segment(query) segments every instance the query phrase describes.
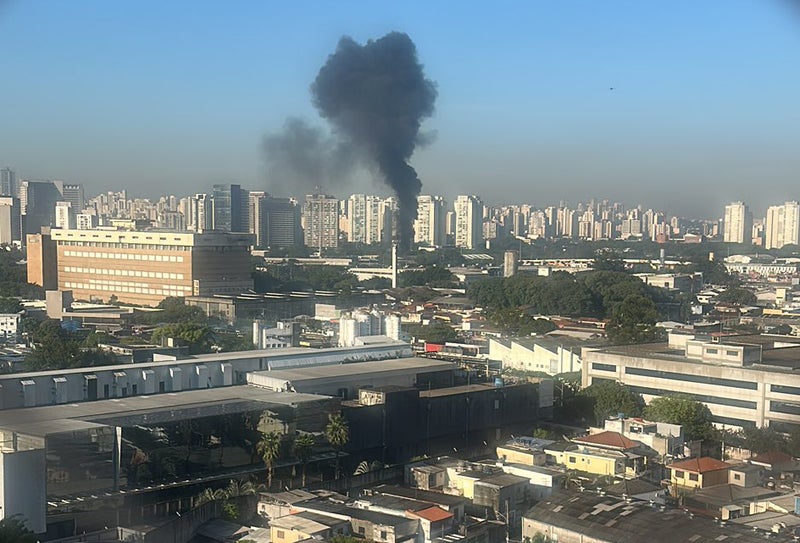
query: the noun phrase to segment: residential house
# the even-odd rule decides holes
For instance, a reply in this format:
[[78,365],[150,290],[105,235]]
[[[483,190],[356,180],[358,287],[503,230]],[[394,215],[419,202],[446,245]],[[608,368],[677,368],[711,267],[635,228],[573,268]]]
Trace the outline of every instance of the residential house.
[[666,466],[666,473],[670,486],[686,489],[692,489],[707,488],[715,485],[728,484],[728,472],[734,465],[709,457],[700,457],[673,463]]

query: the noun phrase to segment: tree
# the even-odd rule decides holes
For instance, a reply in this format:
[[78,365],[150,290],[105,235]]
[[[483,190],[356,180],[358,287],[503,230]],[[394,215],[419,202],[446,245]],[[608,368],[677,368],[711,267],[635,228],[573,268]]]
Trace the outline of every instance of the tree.
[[339,462],[339,458],[341,450],[349,441],[349,427],[347,422],[341,414],[337,414],[328,416],[329,421],[325,429],[325,434],[326,438],[335,451],[335,476],[338,480],[340,473]]
[[751,291],[745,288],[739,287],[730,287],[716,297],[716,301],[719,302],[729,303],[746,306],[751,305],[755,305],[757,302],[757,296]]
[[645,408],[643,412],[644,418],[658,422],[664,422],[683,426],[685,438],[689,440],[710,440],[714,438],[716,433],[712,421],[712,414],[706,405],[690,398],[673,395],[655,398]]
[[652,300],[640,295],[632,295],[625,298],[612,312],[611,318],[606,328],[607,335],[611,342],[618,345],[623,344],[648,343],[658,341],[662,338],[662,330],[658,329],[655,325],[659,317],[655,304]]
[[22,309],[22,307],[19,300],[15,298],[9,297],[0,297],[0,313],[4,314],[8,314],[19,313]]
[[272,487],[273,470],[275,460],[279,457],[280,453],[281,435],[277,432],[273,431],[263,435],[257,446],[257,450],[268,470],[268,488]]
[[315,437],[311,434],[302,434],[297,436],[294,442],[294,452],[301,464],[302,474],[302,486],[306,487],[306,471],[307,465],[312,455],[315,442]]
[[33,349],[25,356],[25,363],[30,371],[42,371],[46,370],[96,366],[113,364],[115,360],[113,356],[100,350],[82,347],[83,340],[79,334],[64,329],[59,321],[48,319],[39,324],[30,334]]
[[17,515],[0,519],[0,543],[37,543],[38,540],[34,532],[27,528],[25,520],[21,517]]
[[442,321],[433,319],[428,325],[406,326],[406,332],[419,340],[425,341],[429,343],[443,344],[449,341],[454,341],[458,339],[458,333],[449,325]]
[[583,390],[581,394],[593,400],[593,411],[596,425],[602,424],[607,418],[622,413],[628,416],[637,416],[641,415],[644,402],[641,396],[622,384],[612,381],[604,381],[594,384]]
[[154,330],[151,339],[153,343],[159,344],[163,339],[170,338],[179,339],[189,345],[189,354],[203,354],[211,352],[212,338],[212,332],[210,327],[206,325],[192,322],[170,323]]

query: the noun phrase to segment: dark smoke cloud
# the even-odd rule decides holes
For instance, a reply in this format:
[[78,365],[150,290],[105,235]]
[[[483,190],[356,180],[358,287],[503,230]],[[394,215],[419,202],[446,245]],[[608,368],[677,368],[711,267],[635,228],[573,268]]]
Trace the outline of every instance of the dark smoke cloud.
[[301,196],[302,194],[315,192],[319,186],[322,190],[345,185],[349,179],[357,161],[354,149],[349,143],[331,135],[299,118],[292,117],[287,119],[281,132],[267,135],[263,137],[263,148],[266,156],[270,193]]
[[386,182],[394,191],[398,199],[399,210],[398,225],[401,247],[408,247],[413,240],[413,222],[417,214],[417,198],[421,189],[421,183],[415,171],[408,163],[417,145],[424,143],[426,138],[420,135],[421,122],[433,114],[437,92],[433,82],[425,78],[414,44],[406,34],[393,32],[377,40],[371,40],[362,46],[349,37],[342,37],[335,51],[321,69],[311,87],[313,102],[322,116],[331,122],[337,135],[352,144],[364,158],[377,165]]

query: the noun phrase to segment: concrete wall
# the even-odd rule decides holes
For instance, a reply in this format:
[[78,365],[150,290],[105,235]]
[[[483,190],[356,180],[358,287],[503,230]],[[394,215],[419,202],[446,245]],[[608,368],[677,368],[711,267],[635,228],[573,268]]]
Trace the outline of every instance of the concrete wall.
[[46,473],[45,458],[45,451],[41,449],[16,452],[0,452],[0,519],[20,514],[27,522],[27,526],[38,534],[46,531],[46,502],[45,498],[46,489],[45,477]]

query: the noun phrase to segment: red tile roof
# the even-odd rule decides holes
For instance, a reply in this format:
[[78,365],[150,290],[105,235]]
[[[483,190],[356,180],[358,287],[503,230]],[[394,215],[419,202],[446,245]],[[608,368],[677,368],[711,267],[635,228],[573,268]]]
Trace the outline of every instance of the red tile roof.
[[427,520],[433,522],[445,520],[454,516],[453,514],[446,511],[437,506],[431,506],[431,507],[421,510],[413,512],[411,514]]
[[609,431],[605,431],[595,434],[573,439],[572,441],[577,443],[602,447],[619,449],[623,450],[632,449],[638,447],[639,443],[629,439],[617,432]]
[[700,458],[694,458],[679,462],[666,466],[671,469],[675,469],[698,473],[702,473],[720,470],[729,469],[733,467],[733,465],[710,457],[702,457]]

